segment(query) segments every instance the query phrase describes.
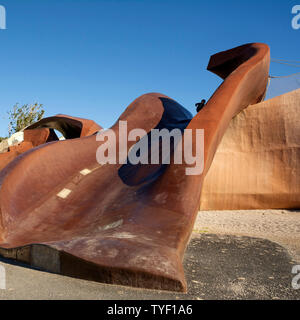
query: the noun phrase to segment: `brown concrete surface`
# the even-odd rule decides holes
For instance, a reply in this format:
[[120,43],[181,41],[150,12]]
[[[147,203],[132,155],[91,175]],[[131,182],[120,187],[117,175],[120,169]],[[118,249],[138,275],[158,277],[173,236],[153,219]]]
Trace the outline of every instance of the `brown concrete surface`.
[[300,88],[269,100],[248,107],[233,118],[219,146],[211,167],[204,181],[201,195],[200,210],[224,210],[284,208],[289,209],[300,208]]
[[300,227],[299,211],[275,210],[251,210],[247,211],[207,211],[199,212],[197,218],[191,240],[186,251],[184,261],[184,268],[187,279],[188,287],[187,294],[131,288],[122,286],[102,284],[44,272],[24,267],[2,258],[0,260],[0,265],[5,267],[7,275],[7,290],[0,290],[0,299],[107,299],[126,300],[135,299],[139,300],[154,299],[158,300],[171,299],[275,299],[295,299],[300,300],[300,290],[294,290],[291,285],[293,276],[291,272],[293,266],[300,263],[300,243],[299,239]]

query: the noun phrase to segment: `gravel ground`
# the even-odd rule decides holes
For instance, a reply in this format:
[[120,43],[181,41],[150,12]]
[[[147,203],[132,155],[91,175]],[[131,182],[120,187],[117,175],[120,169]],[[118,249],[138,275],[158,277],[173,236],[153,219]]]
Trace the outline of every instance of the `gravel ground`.
[[300,210],[241,210],[239,211],[203,211],[199,212],[194,228],[194,232],[203,232],[217,234],[223,234],[241,236],[246,236],[267,239],[286,247],[291,256],[300,262]]

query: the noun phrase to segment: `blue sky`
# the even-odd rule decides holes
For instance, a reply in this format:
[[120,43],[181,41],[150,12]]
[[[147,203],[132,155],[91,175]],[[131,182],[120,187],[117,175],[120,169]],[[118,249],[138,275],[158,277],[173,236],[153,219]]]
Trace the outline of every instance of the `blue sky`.
[[[140,95],[149,92],[161,92],[176,100],[195,114],[194,104],[203,98],[208,99],[220,83],[218,77],[205,70],[211,54],[249,42],[264,42],[270,45],[272,58],[295,60],[300,61],[300,30],[294,30],[291,26],[292,15],[291,10],[295,4],[300,4],[300,0],[250,0],[205,1],[179,0],[123,0],[117,1],[99,0],[0,0],[0,4],[7,8],[7,30],[0,30],[1,51],[0,135],[6,135],[8,120],[3,118],[8,110],[17,102],[21,104],[37,102],[44,104],[47,116],[61,113],[93,119],[104,127],[110,127],[131,101]],[[270,96],[300,87],[300,76],[288,79],[271,81]],[[270,75],[284,75],[300,71],[299,69],[272,63]]]

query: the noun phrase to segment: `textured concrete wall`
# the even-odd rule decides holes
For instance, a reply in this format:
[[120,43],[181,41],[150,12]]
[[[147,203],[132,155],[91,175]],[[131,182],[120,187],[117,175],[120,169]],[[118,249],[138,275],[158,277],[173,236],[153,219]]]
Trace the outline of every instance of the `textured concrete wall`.
[[263,209],[270,208],[300,208],[300,89],[249,107],[237,115],[231,122],[218,149],[212,165],[204,181],[200,205],[201,210]]

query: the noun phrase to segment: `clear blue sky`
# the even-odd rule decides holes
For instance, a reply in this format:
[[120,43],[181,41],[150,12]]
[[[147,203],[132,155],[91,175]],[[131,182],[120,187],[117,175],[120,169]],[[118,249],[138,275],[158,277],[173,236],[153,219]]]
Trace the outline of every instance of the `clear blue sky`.
[[[272,58],[300,60],[300,30],[293,30],[291,26],[291,8],[300,1],[278,0],[226,0],[195,1],[189,0],[114,0],[0,0],[0,4],[5,6],[7,11],[7,30],[0,30],[1,52],[0,136],[7,133],[7,120],[1,118],[17,101],[21,104],[39,102],[44,104],[47,116],[62,113],[93,119],[105,127],[110,127],[131,101],[143,93],[152,92],[161,92],[173,98],[195,114],[194,103],[204,98],[208,99],[220,83],[219,78],[205,70],[211,54],[249,42],[264,42],[270,45]],[[271,84],[272,92],[300,87],[300,76],[296,79],[280,80]],[[270,73],[274,75],[282,75],[300,71],[287,66],[272,64]]]

